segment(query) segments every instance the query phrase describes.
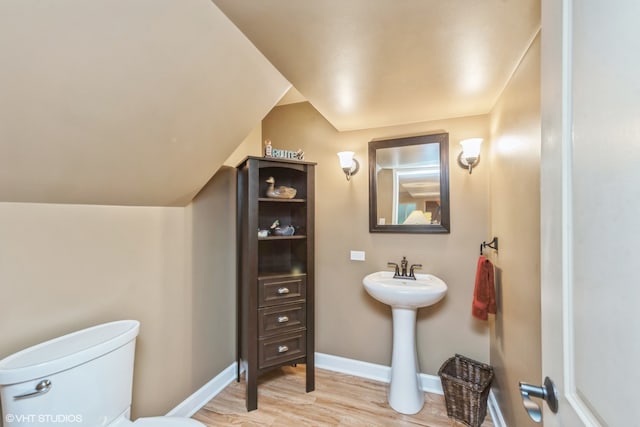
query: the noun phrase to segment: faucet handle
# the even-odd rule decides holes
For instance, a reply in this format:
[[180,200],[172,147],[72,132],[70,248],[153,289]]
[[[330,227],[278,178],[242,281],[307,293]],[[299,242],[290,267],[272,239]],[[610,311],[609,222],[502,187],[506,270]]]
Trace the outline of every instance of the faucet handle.
[[399,275],[399,265],[397,263],[389,262],[387,264],[388,267],[395,267],[395,274],[396,276]]
[[414,277],[414,269],[420,269],[422,268],[422,264],[412,264],[410,268],[410,276],[413,277]]

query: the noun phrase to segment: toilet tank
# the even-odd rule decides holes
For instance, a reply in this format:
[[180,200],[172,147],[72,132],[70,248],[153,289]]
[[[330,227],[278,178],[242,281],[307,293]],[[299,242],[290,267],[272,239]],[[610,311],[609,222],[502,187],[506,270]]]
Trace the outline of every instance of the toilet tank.
[[139,330],[139,322],[134,320],[124,320],[104,324],[78,331],[31,347],[0,360],[0,397],[4,427],[40,427],[48,425],[63,425],[89,427],[106,426],[123,414],[128,417],[131,400],[135,343]]

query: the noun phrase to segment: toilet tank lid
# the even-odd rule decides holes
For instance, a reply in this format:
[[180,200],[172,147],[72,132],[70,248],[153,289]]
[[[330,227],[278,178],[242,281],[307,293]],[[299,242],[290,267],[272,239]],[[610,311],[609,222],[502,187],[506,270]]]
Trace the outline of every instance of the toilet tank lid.
[[36,379],[78,366],[114,350],[135,339],[139,331],[139,322],[135,320],[121,320],[98,325],[62,336],[36,345],[20,351],[0,360],[0,385],[8,385]]

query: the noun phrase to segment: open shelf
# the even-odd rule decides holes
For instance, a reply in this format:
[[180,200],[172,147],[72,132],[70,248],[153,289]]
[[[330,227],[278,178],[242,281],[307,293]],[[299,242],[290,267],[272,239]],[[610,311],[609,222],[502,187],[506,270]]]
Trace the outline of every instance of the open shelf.
[[280,198],[272,198],[265,197],[257,199],[260,202],[264,202],[285,203],[305,203],[307,199],[294,198],[290,199]]

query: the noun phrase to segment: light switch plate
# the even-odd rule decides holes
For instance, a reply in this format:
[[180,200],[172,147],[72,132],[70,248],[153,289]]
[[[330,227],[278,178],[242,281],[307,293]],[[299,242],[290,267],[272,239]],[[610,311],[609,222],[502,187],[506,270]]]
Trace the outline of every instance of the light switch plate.
[[365,261],[365,252],[363,251],[357,251],[351,250],[350,253],[350,259],[356,261]]

